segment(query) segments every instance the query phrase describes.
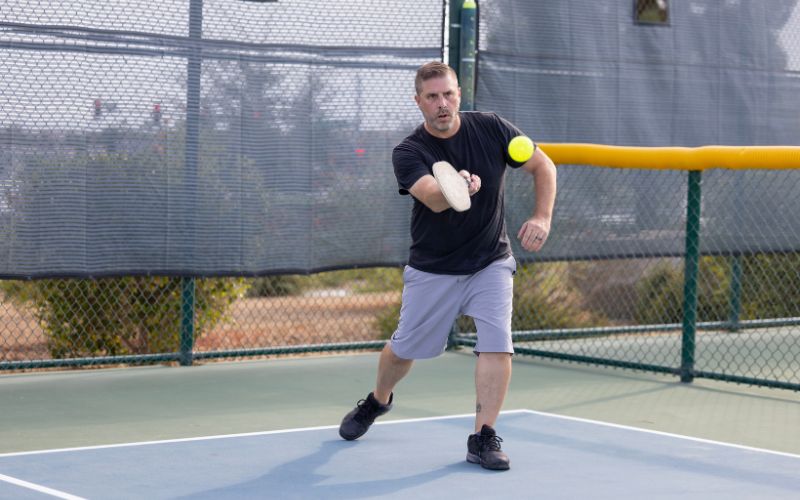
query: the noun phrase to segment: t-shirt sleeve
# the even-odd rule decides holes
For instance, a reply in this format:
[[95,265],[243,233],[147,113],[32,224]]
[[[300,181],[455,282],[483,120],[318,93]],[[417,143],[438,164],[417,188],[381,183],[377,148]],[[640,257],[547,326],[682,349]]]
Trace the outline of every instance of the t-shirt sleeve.
[[422,155],[415,151],[412,147],[405,143],[402,143],[394,148],[392,158],[393,166],[398,185],[400,195],[408,195],[411,187],[422,177],[431,173],[423,160]]
[[[500,141],[503,145],[503,150],[506,163],[513,168],[520,168],[525,162],[517,162],[511,158],[508,152],[508,143],[515,137],[521,135],[527,135],[517,127],[509,121],[493,113],[491,115],[493,118],[498,131]],[[534,153],[538,147],[538,146],[534,141]]]

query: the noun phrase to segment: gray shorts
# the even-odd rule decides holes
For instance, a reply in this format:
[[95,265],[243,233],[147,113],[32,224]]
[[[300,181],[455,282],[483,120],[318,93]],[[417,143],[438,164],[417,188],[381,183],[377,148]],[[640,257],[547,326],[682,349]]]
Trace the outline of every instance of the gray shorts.
[[477,273],[469,275],[447,275],[428,273],[406,266],[403,273],[404,283],[399,325],[391,338],[391,349],[398,357],[406,359],[420,359],[436,357],[444,352],[454,322],[459,315],[472,316],[477,329],[477,344],[474,352],[503,352],[512,353],[511,328],[513,289],[513,276],[516,271],[516,261],[512,255],[494,262]]

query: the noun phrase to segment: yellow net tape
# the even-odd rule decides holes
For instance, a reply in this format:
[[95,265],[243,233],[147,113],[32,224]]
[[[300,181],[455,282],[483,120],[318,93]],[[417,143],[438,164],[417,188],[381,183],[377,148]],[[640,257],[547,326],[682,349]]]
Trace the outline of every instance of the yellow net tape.
[[541,143],[537,145],[557,164],[593,165],[620,168],[658,169],[673,170],[702,170],[716,168],[744,170],[757,169],[800,169],[800,146],[705,146],[692,148],[686,147],[633,147],[578,143]]

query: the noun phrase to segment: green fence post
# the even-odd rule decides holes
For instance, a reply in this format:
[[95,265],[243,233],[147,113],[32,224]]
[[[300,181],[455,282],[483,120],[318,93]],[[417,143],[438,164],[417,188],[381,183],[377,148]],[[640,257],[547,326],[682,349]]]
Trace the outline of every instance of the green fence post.
[[189,202],[188,215],[184,215],[183,228],[189,241],[188,252],[193,252],[195,243],[193,218],[195,214],[195,208],[197,188],[197,176],[199,156],[200,115],[202,63],[203,0],[191,0],[189,7],[189,38],[191,42],[188,47],[186,81],[186,119],[184,161],[184,188],[190,195]]
[[[474,110],[475,59],[477,27],[476,2],[471,0],[465,0],[459,9],[456,5],[460,3],[456,0],[451,3],[450,17],[451,15],[450,50],[449,65],[455,70],[459,77],[459,83],[462,91],[461,110]],[[456,322],[453,323],[448,339],[447,348],[451,349],[457,346],[455,336],[460,332]],[[460,19],[460,24],[457,28],[453,23],[455,19]],[[459,38],[454,40],[454,32],[458,34]],[[453,47],[459,47],[458,51],[453,51]]]
[[181,319],[180,342],[180,365],[185,366],[191,366],[193,359],[193,345],[195,324],[194,320],[195,314],[195,279],[191,277],[182,277],[181,282],[182,287],[181,294]]
[[477,31],[477,6],[475,1],[465,0],[462,5],[461,16],[460,54],[458,74],[461,91],[461,109],[469,111],[474,110],[475,80],[476,51]]
[[699,267],[699,249],[700,227],[701,197],[701,171],[690,171],[688,177],[686,226],[685,245],[685,267],[681,357],[680,378],[681,382],[688,383],[694,379],[695,341],[697,323],[697,286]]
[[[184,189],[190,193],[190,207],[182,222],[189,241],[186,251],[192,256],[196,242],[194,236],[194,220],[197,186],[197,174],[199,157],[200,113],[202,63],[202,50],[201,45],[203,30],[203,0],[189,0],[189,37],[191,41],[187,58],[186,122],[184,160]],[[191,277],[181,277],[181,316],[179,358],[180,366],[191,366],[195,324],[195,279]]]
[[189,8],[189,37],[191,41],[189,48],[187,60],[186,93],[186,122],[184,162],[186,188],[191,190],[191,195],[195,196],[198,158],[199,154],[199,129],[201,90],[202,58],[201,48],[203,25],[203,0],[191,0]]
[[734,332],[740,330],[741,296],[741,289],[742,269],[741,256],[737,254],[731,258],[731,274],[729,308],[729,323],[728,330]]
[[[450,18],[451,20],[449,64],[458,74],[462,93],[461,110],[474,110],[475,63],[476,41],[477,29],[476,2],[471,0],[465,0],[460,8],[455,5],[461,2],[454,0],[451,4]],[[460,332],[456,322],[453,323],[448,339],[447,348],[452,349],[457,346],[455,336]],[[456,19],[460,19],[460,23],[457,27],[453,24]],[[458,38],[453,39],[456,32]],[[455,46],[459,48],[453,53]]]
[[460,51],[461,20],[462,2],[459,0],[451,0],[449,3],[449,20],[450,24],[449,29],[448,52],[448,65],[459,75]]

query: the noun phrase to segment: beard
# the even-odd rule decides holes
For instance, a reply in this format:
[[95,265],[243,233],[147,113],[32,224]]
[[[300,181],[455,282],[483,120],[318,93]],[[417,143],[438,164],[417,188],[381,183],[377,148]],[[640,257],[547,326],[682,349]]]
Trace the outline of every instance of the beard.
[[452,128],[455,122],[455,112],[447,108],[441,108],[436,114],[429,117],[428,124],[431,128],[440,132],[447,132]]

